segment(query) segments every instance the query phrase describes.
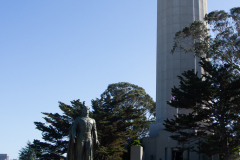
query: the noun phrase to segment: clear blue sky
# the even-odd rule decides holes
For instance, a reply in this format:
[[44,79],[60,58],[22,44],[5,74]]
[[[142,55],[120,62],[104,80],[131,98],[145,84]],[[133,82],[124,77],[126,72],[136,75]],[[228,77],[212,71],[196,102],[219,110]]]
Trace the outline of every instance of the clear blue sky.
[[[0,7],[0,105],[1,109],[0,116],[0,125],[1,129],[0,138],[0,153],[6,153],[10,155],[10,159],[17,158],[20,149],[25,146],[28,140],[41,139],[41,132],[35,129],[34,121],[43,121],[41,112],[61,112],[58,108],[58,100],[68,104],[71,100],[80,99],[90,106],[90,100],[98,97],[107,88],[108,84],[120,82],[129,82],[141,86],[155,99],[156,58],[156,0],[0,0]],[[208,7],[209,11],[222,9],[227,11],[233,7],[239,6],[240,0],[208,0]]]

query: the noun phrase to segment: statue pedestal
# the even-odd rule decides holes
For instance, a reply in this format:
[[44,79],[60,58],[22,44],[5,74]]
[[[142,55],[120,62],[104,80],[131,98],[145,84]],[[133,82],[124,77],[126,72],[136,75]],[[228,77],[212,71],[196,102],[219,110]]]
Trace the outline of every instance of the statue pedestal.
[[131,149],[131,156],[130,160],[142,160],[143,154],[143,147],[139,146],[132,146]]

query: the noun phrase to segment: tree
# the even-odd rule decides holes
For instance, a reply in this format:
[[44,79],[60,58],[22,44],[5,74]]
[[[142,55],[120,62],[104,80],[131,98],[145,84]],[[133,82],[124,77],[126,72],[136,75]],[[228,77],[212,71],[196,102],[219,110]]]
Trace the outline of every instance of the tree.
[[[109,85],[107,90],[102,94],[100,99],[92,100],[92,111],[89,116],[92,117],[96,120],[98,135],[101,147],[99,149],[96,153],[94,159],[99,160],[111,159],[112,155],[116,159],[120,159],[125,151],[124,144],[129,138],[141,137],[147,135],[147,128],[149,123],[155,119],[155,103],[149,95],[141,87],[128,83],[117,83]],[[55,113],[42,113],[47,117],[43,117],[47,124],[40,122],[35,122],[36,128],[42,132],[44,143],[39,140],[34,140],[33,144],[37,152],[37,156],[41,159],[65,159],[64,155],[67,151],[68,139],[68,133],[72,122],[79,116],[81,116],[81,109],[86,105],[79,100],[71,101],[71,105],[67,105],[59,101],[59,108],[63,111],[62,115]]]
[[33,142],[33,147],[35,148],[37,157],[42,160],[51,159],[59,160],[65,158],[64,154],[67,153],[68,139],[69,127],[70,129],[71,124],[77,117],[81,115],[81,113],[82,109],[85,105],[84,101],[83,103],[78,99],[79,100],[75,100],[71,101],[71,105],[68,105],[61,102],[59,102],[59,107],[63,112],[63,116],[58,113],[49,113],[43,112],[43,113],[46,117],[43,118],[47,122],[48,126],[44,123],[40,122],[34,122],[36,126],[36,129],[40,130],[42,133],[42,138],[45,142],[41,142],[40,140],[35,139]]
[[235,67],[234,71],[240,71],[240,28],[240,7],[236,7],[231,9],[229,14],[224,11],[214,11],[210,13],[205,16],[205,22],[197,21],[193,22],[189,27],[185,27],[182,31],[177,32],[174,39],[175,43],[173,48],[172,53],[176,52],[178,50],[182,50],[186,53],[194,53],[196,56],[201,57],[203,56],[207,58],[211,58],[212,64],[229,64]]
[[28,142],[26,147],[22,148],[20,151],[19,156],[19,160],[37,160],[36,155],[36,153],[33,147],[32,146],[31,142]]
[[[189,109],[189,114],[179,114],[173,119],[165,121],[166,130],[176,134],[171,137],[179,143],[183,149],[188,149],[205,154],[209,156],[220,154],[221,159],[227,159],[239,148],[240,129],[239,127],[240,123],[239,119],[240,107],[239,108],[240,100],[240,77],[236,77],[232,74],[233,69],[230,65],[226,64],[220,67],[211,65],[211,62],[202,59],[201,65],[205,72],[200,78],[197,73],[194,73],[194,70],[184,72],[181,77],[179,75],[180,83],[179,87],[175,87],[171,90],[176,100],[167,103],[173,107],[181,109]],[[198,146],[199,148],[193,147]]]
[[98,131],[99,138],[101,145],[99,149],[96,154],[96,159],[113,159],[115,160],[122,159],[123,153],[127,151],[125,146],[128,139],[132,138],[134,139],[141,138],[147,135],[148,129],[149,124],[153,122],[154,118],[155,110],[155,103],[149,95],[145,92],[143,88],[137,86],[129,83],[118,83],[109,85],[106,91],[102,94],[100,99],[93,100],[92,103],[94,119],[95,119],[97,123]]
[[234,154],[239,152],[240,140],[239,142],[240,134],[239,122],[240,114],[240,80],[239,69],[240,65],[239,61],[240,51],[240,8],[232,8],[229,14],[223,11],[215,11],[206,15],[205,19],[210,26],[209,29],[201,22],[195,22],[176,34],[175,39],[175,44],[172,51],[172,54],[179,49],[183,50],[187,53],[193,53],[201,59],[200,64],[204,72],[201,76],[193,70],[184,72],[179,78],[180,82],[180,86],[172,88],[172,94],[175,98],[175,100],[167,103],[171,106],[180,109],[188,109],[189,114],[179,114],[173,119],[166,119],[165,124],[166,130],[173,133],[172,138],[177,141],[181,148],[205,154],[209,156],[219,154],[221,159],[226,160],[231,158]]

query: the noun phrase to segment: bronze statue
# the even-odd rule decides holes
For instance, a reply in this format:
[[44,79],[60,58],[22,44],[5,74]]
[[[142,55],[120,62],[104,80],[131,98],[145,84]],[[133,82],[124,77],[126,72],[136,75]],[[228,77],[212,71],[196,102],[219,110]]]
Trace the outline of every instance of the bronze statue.
[[82,117],[77,117],[73,123],[70,130],[69,137],[69,143],[68,147],[67,160],[93,160],[93,145],[99,146],[99,144],[97,136],[96,123],[94,119],[90,118],[89,117],[89,109],[88,107],[84,107],[82,113]]

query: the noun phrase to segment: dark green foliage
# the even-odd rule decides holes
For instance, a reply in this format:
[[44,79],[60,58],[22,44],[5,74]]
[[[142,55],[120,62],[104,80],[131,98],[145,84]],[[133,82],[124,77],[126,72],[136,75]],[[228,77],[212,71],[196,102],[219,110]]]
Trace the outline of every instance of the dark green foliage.
[[109,85],[106,91],[102,94],[100,99],[92,100],[93,116],[97,123],[98,131],[99,138],[101,145],[99,149],[96,153],[96,159],[111,159],[113,156],[116,160],[121,158],[124,152],[126,152],[124,146],[127,140],[131,138],[140,138],[145,136],[148,132],[148,128],[149,124],[153,121],[155,108],[155,104],[151,97],[140,87],[133,85],[129,83],[118,83]]
[[132,146],[142,146],[141,140],[139,139],[135,139],[137,140],[133,140],[133,142],[129,145]]
[[[223,11],[215,11],[208,14],[205,18],[206,22],[210,25],[208,30],[204,23],[200,22],[195,22],[190,26],[177,33],[175,39],[175,44],[172,51],[174,54],[178,49],[183,50],[187,53],[195,53],[195,56],[202,57],[200,64],[205,72],[201,75],[193,71],[186,71],[179,77],[180,85],[172,89],[172,95],[175,96],[175,100],[167,103],[171,106],[180,109],[189,109],[187,114],[179,114],[173,119],[167,119],[164,124],[167,131],[174,133],[171,137],[176,140],[183,149],[187,149],[205,154],[209,156],[216,154],[220,154],[220,159],[226,160],[232,158],[238,154],[240,143],[240,120],[240,77],[239,73],[240,69],[240,30],[239,26],[240,22],[240,8],[232,8],[229,14]],[[207,35],[209,31],[211,36]]]
[[125,145],[125,147],[127,151],[127,153],[126,151],[123,155],[123,158],[121,159],[126,160],[130,160],[131,152],[130,154],[131,150],[131,147],[134,146],[142,146],[142,138],[141,140],[139,139],[129,139]]
[[68,139],[68,135],[69,129],[73,120],[79,116],[81,116],[81,111],[83,107],[85,104],[80,102],[80,100],[75,100],[71,101],[71,106],[65,104],[61,102],[59,102],[59,108],[63,111],[63,115],[61,115],[57,113],[54,114],[50,113],[43,113],[46,117],[43,119],[47,122],[48,126],[44,123],[40,122],[34,122],[36,126],[36,129],[42,131],[42,138],[44,142],[39,141],[41,140],[34,140],[33,144],[38,158],[43,160],[46,159],[53,159],[58,160],[56,159],[66,158],[62,155],[67,152]]
[[[102,94],[100,98],[92,101],[92,108],[94,110],[90,113],[90,117],[95,118],[97,125],[98,136],[100,143],[100,148],[95,153],[94,160],[100,160],[121,159],[126,150],[124,146],[128,139],[142,137],[146,136],[148,132],[148,125],[155,119],[155,103],[149,95],[141,87],[128,83],[118,83],[109,85],[106,91]],[[47,124],[40,122],[35,122],[36,128],[41,131],[44,142],[35,139],[33,143],[37,156],[41,159],[65,159],[65,154],[67,151],[69,129],[74,119],[81,116],[81,111],[85,104],[80,102],[80,100],[71,101],[71,105],[67,105],[59,101],[59,108],[63,111],[62,115],[55,113],[56,114],[48,113],[42,113],[47,117],[43,117]]]
[[[175,100],[168,104],[176,108],[183,109],[190,109],[188,114],[179,114],[173,119],[165,121],[166,130],[177,134],[171,137],[176,140],[186,149],[190,149],[199,152],[204,153],[210,156],[219,153],[223,157],[228,156],[235,152],[234,149],[239,146],[240,130],[239,126],[240,110],[239,103],[240,105],[240,77],[234,75],[232,71],[233,69],[230,65],[226,64],[220,67],[212,65],[211,62],[202,59],[201,65],[206,73],[200,77],[192,71],[186,71],[179,77],[180,83],[179,87],[174,87],[171,93],[175,96]],[[192,147],[196,145],[200,147],[199,149]]]
[[31,143],[29,142],[28,142],[26,147],[21,149],[19,155],[19,160],[37,160],[36,156],[36,152],[34,148],[33,148]]

